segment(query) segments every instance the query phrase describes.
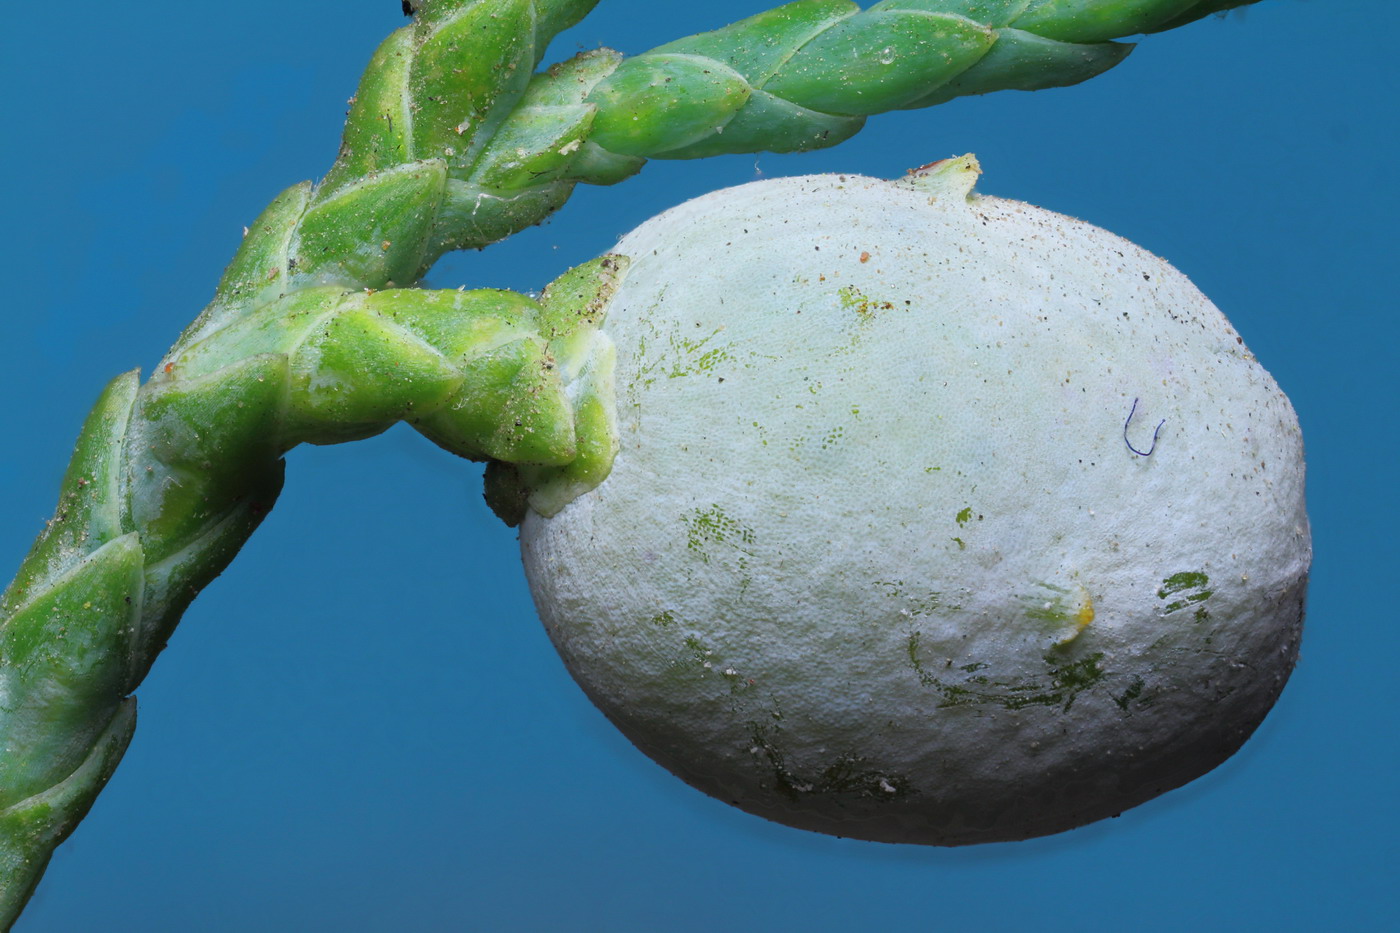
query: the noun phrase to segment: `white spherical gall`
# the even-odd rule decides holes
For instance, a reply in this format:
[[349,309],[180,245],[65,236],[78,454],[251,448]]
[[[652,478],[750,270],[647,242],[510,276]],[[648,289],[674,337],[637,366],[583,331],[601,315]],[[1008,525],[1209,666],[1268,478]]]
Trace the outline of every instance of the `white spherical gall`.
[[1169,264],[1106,231],[1026,204],[970,194],[977,163],[966,157],[895,182],[835,175],[768,180],[698,198],[645,223],[615,248],[631,260],[603,325],[616,347],[616,406],[620,449],[608,479],[549,518],[532,512],[522,527],[523,558],[540,613],[568,668],[598,706],[644,752],[699,789],[759,815],[798,827],[865,839],[950,845],[1036,837],[1113,815],[1205,773],[1236,751],[1275,701],[1297,657],[1310,550],[1299,426],[1288,401],[1218,310]]

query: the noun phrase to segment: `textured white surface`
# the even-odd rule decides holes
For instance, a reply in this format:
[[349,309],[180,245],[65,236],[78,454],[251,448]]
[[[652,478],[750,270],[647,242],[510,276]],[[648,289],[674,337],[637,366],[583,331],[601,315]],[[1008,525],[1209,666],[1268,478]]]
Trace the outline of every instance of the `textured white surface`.
[[1157,257],[1090,225],[1013,201],[967,195],[976,163],[957,161],[911,181],[823,175],[761,182],[699,198],[647,222],[616,247],[633,261],[604,326],[616,345],[621,452],[607,481],[550,520],[531,513],[521,531],[525,564],[542,618],[570,670],[599,707],[646,753],[702,790],[768,818],[815,830],[878,840],[957,844],[1043,835],[1114,814],[1206,772],[1238,748],[1273,703],[1296,658],[1310,548],[1304,505],[1302,444],[1292,407],[1221,314],[1181,275]]

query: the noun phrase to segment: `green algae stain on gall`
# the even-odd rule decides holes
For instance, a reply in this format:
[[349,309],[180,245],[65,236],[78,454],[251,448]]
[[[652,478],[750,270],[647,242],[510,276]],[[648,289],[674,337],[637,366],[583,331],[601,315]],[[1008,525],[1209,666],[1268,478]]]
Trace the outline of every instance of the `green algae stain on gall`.
[[719,364],[736,360],[732,347],[725,345],[711,346],[711,342],[720,336],[722,329],[716,329],[709,335],[699,339],[674,336],[670,337],[670,349],[674,361],[666,375],[670,378],[678,378],[696,374],[711,374]]
[[[1081,659],[1053,668],[1050,672],[1055,696],[1064,696],[1064,710],[1068,711],[1080,693],[1097,685],[1104,680],[1106,673],[1101,665],[1105,656],[1103,652],[1095,652]],[[1053,663],[1055,659],[1050,654],[1044,658],[1049,663]]]
[[845,286],[838,291],[838,298],[843,308],[854,311],[858,314],[867,317],[879,310],[892,310],[896,307],[892,302],[872,299],[868,297],[859,289],[854,286]]
[[[1203,602],[1214,594],[1208,587],[1209,577],[1203,571],[1178,572],[1166,578],[1156,594],[1160,600],[1171,600],[1162,608],[1163,614],[1169,614],[1192,605]],[[1197,612],[1197,621],[1203,621],[1208,618],[1208,613]]]
[[692,634],[685,637],[683,641],[683,649],[680,666],[688,669],[691,674],[697,674],[703,677],[717,676],[728,689],[731,694],[753,685],[752,681],[742,676],[733,666],[722,659],[716,652],[697,636]]
[[897,800],[914,792],[912,781],[904,776],[869,767],[869,760],[862,756],[848,753],[838,756],[818,773],[798,773],[789,765],[780,741],[782,729],[750,721],[749,725],[752,744],[749,751],[759,759],[772,776],[774,790],[793,801],[812,795],[841,799],[862,798],[880,800]]
[[988,664],[975,662],[954,667],[950,659],[942,676],[930,673],[920,656],[921,633],[912,631],[906,645],[909,664],[923,686],[931,688],[941,696],[938,708],[994,706],[1011,712],[1036,706],[1061,708],[1067,712],[1082,693],[1099,685],[1108,676],[1102,665],[1104,652],[1096,652],[1072,661],[1062,657],[1064,652],[1047,654],[1042,659],[1047,667],[1044,675],[1023,680],[995,678],[982,672],[989,668]]
[[903,580],[895,581],[875,581],[874,585],[878,592],[889,598],[903,603],[899,610],[901,617],[912,618],[934,615],[942,606],[943,594],[937,591],[926,591],[920,590],[918,594],[907,592]]
[[719,504],[713,504],[709,508],[692,510],[681,518],[687,530],[687,549],[705,563],[711,563],[710,546],[715,545],[727,545],[746,555],[750,554],[748,548],[756,542],[752,528],[729,516]]
[[1156,701],[1155,693],[1144,695],[1145,682],[1143,678],[1139,676],[1134,678],[1122,694],[1113,697],[1114,703],[1125,713],[1130,712],[1133,705],[1143,709],[1150,708]]

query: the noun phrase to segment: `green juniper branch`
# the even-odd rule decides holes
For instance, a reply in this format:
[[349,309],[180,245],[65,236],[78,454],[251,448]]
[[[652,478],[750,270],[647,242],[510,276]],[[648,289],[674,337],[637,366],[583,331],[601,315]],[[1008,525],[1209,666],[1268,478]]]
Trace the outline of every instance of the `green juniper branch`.
[[693,158],[726,153],[809,150],[834,145],[859,131],[868,116],[893,110],[927,107],[959,97],[1009,89],[1034,90],[1079,83],[1118,64],[1133,47],[1110,40],[1163,28],[1241,4],[1241,0],[885,0],[863,11],[849,0],[799,0],[714,32],[679,40],[623,62],[587,99],[600,109],[591,143],[609,152],[635,158]]
[[226,566],[274,502],[282,484],[282,454],[299,443],[332,443],[374,435],[402,420],[461,457],[517,463],[532,481],[512,499],[509,485],[496,495],[498,509],[551,511],[604,478],[614,455],[610,344],[595,329],[620,260],[610,258],[583,266],[549,288],[538,302],[512,292],[393,289],[368,293],[327,286],[303,288],[257,306],[202,340],[189,342],[143,386],[134,371],[114,379],[90,416],[63,484],[59,510],[0,601],[5,623],[0,633],[0,716],[5,752],[0,759],[0,860],[5,910],[14,914],[54,845],[80,819],[117,762],[134,726],[134,692],[192,598]]
[[548,514],[605,478],[615,451],[608,342],[598,331],[600,310],[624,263],[611,257],[566,273],[538,301],[503,291],[429,291],[412,287],[443,252],[485,246],[548,217],[579,183],[613,184],[635,173],[646,160],[768,150],[782,152],[833,146],[859,130],[867,116],[1000,89],[1034,89],[1076,83],[1117,64],[1131,48],[1110,40],[1179,25],[1253,0],[886,0],[863,11],[847,0],[800,0],[717,31],[674,42],[631,59],[600,49],[534,74],[551,38],[586,15],[598,0],[420,0],[413,21],[376,50],[351,107],[339,156],[323,181],[283,191],[254,223],[206,309],[143,383],[130,371],[109,384],[86,422],[61,489],[58,510],[0,599],[0,929],[8,929],[34,888],[55,846],[73,830],[115,768],[135,728],[135,691],[196,592],[221,572],[275,501],[282,483],[282,454],[299,443],[333,443],[373,435],[402,420],[461,457],[488,460],[488,498],[504,519],[517,521],[527,506]]

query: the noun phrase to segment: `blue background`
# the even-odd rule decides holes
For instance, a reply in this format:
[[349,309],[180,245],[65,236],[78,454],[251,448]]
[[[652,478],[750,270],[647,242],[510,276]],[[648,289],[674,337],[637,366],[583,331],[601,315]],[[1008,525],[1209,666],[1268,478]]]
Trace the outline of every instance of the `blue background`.
[[[1396,187],[1397,5],[1388,0],[1270,0],[1148,41],[1119,69],[1075,89],[961,100],[931,111],[876,118],[857,139],[824,153],[655,164],[617,189],[582,189],[552,222],[483,253],[448,258],[431,276],[433,284],[536,288],[659,210],[702,192],[764,176],[835,170],[889,176],[934,159],[974,149],[986,170],[980,188],[1088,219],[1169,258],[1222,307],[1298,407],[1309,449],[1309,491],[1317,554],[1302,662],[1276,710],[1241,753],[1211,775],[1111,821],[1045,840],[953,850],[882,846],[804,834],[734,811],[691,790],[642,757],[595,712],[568,678],[535,618],[509,532],[481,504],[479,467],[453,460],[405,430],[347,447],[293,451],[284,499],[238,560],[197,602],[139,694],[141,725],[120,769],[77,834],[59,850],[18,931],[471,930],[1375,930],[1396,922],[1396,543]],[[24,4],[7,11],[0,191],[5,319],[0,357],[0,554],[7,577],[46,518],[77,427],[102,384],[120,370],[153,363],[207,299],[245,224],[285,185],[323,171],[333,156],[344,105],[372,48],[401,18],[395,0],[245,0],[232,4],[82,2]],[[632,52],[760,10],[761,0],[607,0],[587,22],[559,39],[551,59],[603,43]]]

